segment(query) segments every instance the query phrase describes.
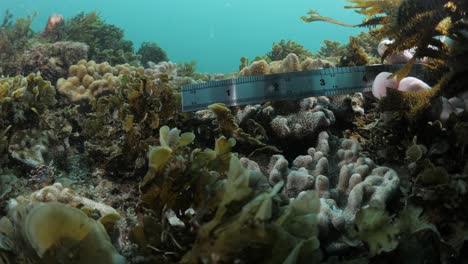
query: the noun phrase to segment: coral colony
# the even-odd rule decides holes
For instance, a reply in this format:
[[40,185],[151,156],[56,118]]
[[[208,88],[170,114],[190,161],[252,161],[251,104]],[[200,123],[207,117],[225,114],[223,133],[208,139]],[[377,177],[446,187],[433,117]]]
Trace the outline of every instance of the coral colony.
[[[146,42],[135,52],[132,42],[124,39],[122,28],[106,23],[97,13],[82,13],[69,18],[54,13],[41,33],[30,30],[34,17],[13,19],[13,15],[7,11],[0,29],[0,263],[289,263],[464,263],[468,257],[468,154],[466,150],[468,143],[468,48],[468,2],[464,0],[349,0],[352,9],[366,17],[360,25],[353,25],[320,15],[314,11],[302,19],[307,22],[326,22],[369,29],[344,44],[327,39],[316,55],[291,39],[273,43],[271,51],[252,59],[241,57],[239,72],[213,75],[196,72],[196,62],[172,63],[158,44]],[[181,113],[181,85],[234,77],[261,75],[375,63],[401,63],[406,65],[397,72],[381,72],[373,83],[371,93],[315,97],[230,108],[218,103],[193,113]],[[423,63],[430,74],[424,81],[407,75],[415,63]]]

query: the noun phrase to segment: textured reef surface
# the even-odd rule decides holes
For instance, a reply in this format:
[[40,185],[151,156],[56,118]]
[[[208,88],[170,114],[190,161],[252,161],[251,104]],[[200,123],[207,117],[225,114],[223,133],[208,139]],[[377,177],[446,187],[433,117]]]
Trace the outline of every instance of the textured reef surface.
[[[468,2],[464,0],[349,0],[351,7],[366,18],[360,25],[353,25],[323,16],[312,10],[301,19],[307,22],[325,22],[369,29],[343,44],[328,39],[316,54],[291,39],[272,44],[271,51],[253,58],[240,58],[239,72],[223,74],[204,74],[196,71],[196,62],[172,63],[165,52],[155,43],[143,43],[137,51],[125,37],[123,30],[107,23],[97,13],[83,13],[67,19],[60,15],[51,15],[42,33],[30,30],[34,17],[14,19],[8,11],[0,25],[0,263],[199,263],[210,264],[233,263],[467,263],[468,255],[468,138]],[[227,78],[369,64],[374,63],[404,63],[405,67],[394,73],[380,73],[374,82],[371,93],[313,97],[292,101],[279,101],[236,107],[215,103],[203,111],[181,113],[181,89],[183,85]],[[415,63],[423,64],[429,73],[425,81],[407,76]]]

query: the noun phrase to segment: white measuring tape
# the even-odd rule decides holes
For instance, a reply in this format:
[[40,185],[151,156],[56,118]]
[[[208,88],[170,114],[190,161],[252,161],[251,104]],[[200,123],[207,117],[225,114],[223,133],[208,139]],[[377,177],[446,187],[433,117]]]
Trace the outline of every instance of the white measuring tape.
[[[201,110],[214,103],[222,103],[228,106],[234,106],[263,103],[267,101],[290,100],[295,100],[310,97],[333,95],[361,92],[367,92],[371,90],[373,81],[380,72],[393,72],[403,67],[404,65],[395,64],[383,65],[378,65],[343,67],[329,68],[314,70],[243,77],[233,79],[213,81],[182,86],[182,108],[183,112],[188,112]],[[423,78],[425,72],[423,66],[418,64],[414,66],[410,76]]]

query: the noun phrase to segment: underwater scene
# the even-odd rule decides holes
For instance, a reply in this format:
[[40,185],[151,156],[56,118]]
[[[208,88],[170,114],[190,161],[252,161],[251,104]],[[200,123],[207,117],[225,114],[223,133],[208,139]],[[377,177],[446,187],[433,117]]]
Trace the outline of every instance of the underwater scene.
[[0,264],[67,263],[130,264],[134,263],[255,264],[468,263],[468,55],[468,0],[294,0],[116,1],[0,0]]

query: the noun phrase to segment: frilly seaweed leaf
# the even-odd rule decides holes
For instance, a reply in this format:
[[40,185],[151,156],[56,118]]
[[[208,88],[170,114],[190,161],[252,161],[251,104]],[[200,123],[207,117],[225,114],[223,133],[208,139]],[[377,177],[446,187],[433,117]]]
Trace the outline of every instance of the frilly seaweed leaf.
[[369,208],[361,209],[356,215],[356,225],[358,229],[358,237],[362,240],[366,242],[369,247],[369,252],[370,256],[374,256],[382,252],[388,252],[396,248],[398,244],[397,235],[400,231],[398,225],[392,222],[391,218],[386,211],[380,208],[368,207]]
[[302,16],[301,19],[307,23],[321,21],[348,27],[354,27],[357,25],[348,24],[334,19],[329,17],[321,16],[318,12],[314,10],[310,10],[308,13],[309,16]]

